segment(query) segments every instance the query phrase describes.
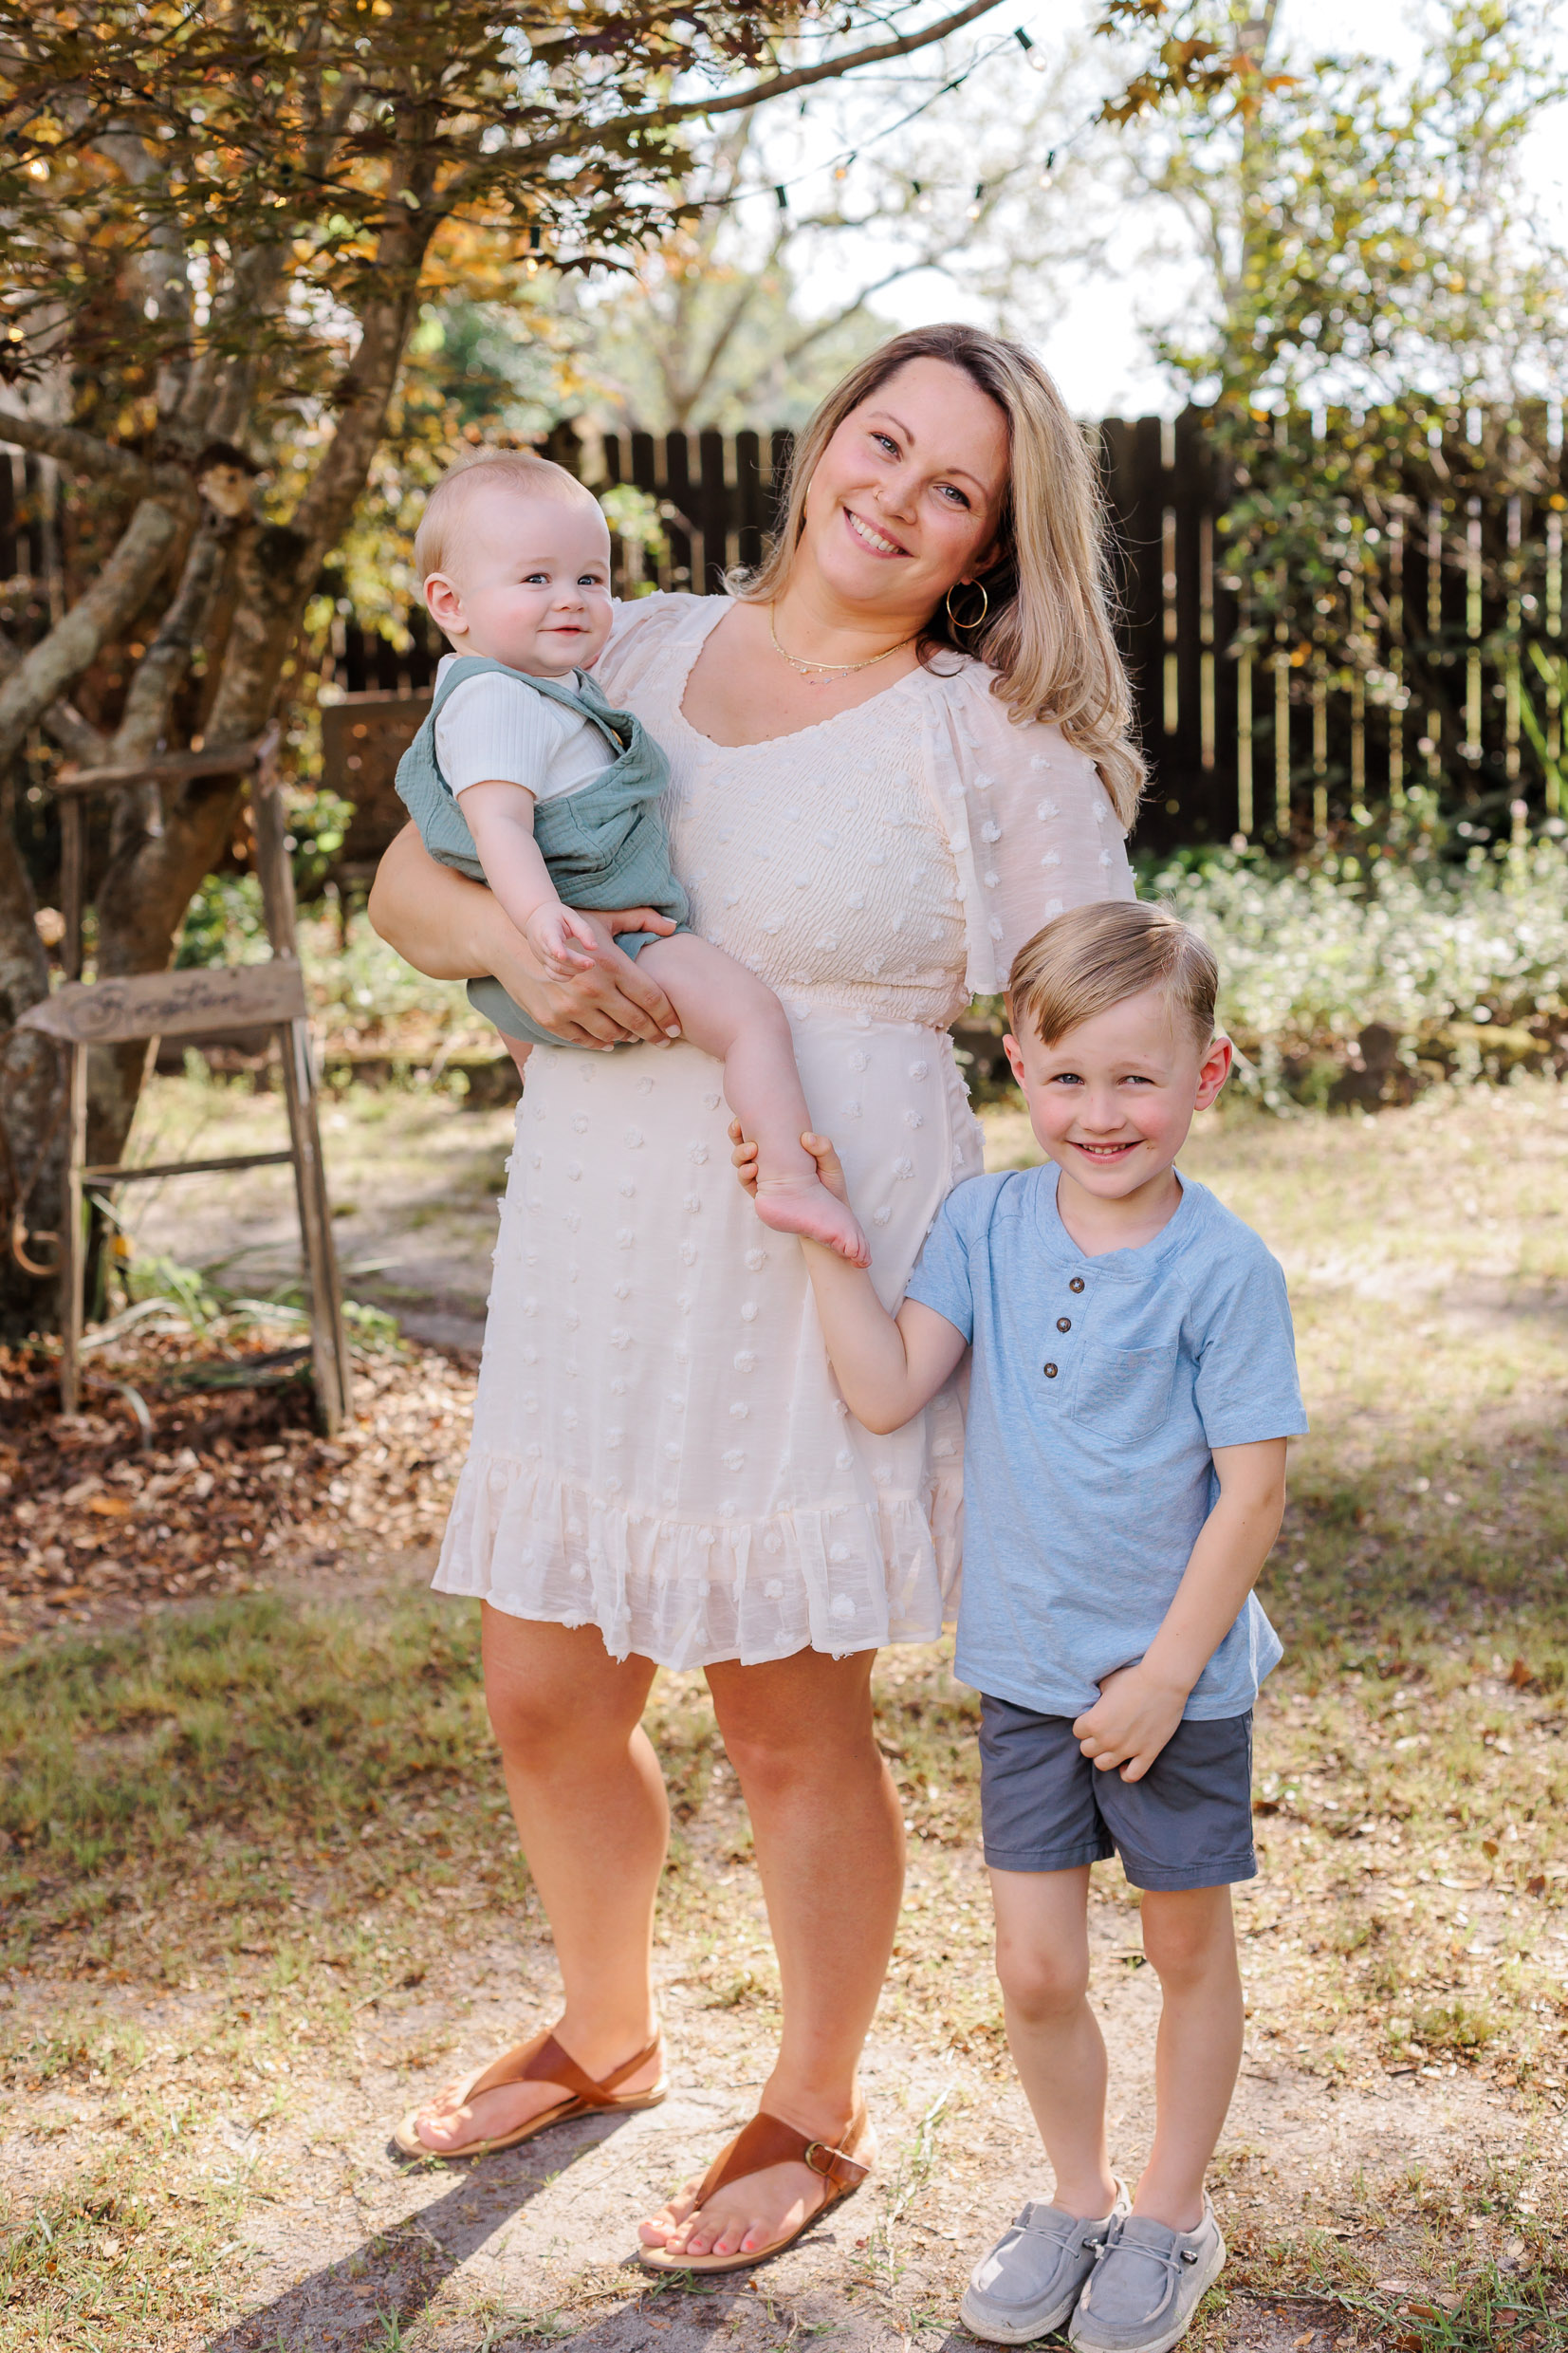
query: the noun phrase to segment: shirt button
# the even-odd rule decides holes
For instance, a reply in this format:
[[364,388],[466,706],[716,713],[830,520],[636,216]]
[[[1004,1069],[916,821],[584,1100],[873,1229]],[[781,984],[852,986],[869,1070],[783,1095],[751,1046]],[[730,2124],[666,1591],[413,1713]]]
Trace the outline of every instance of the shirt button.
[[1057,1378],[1058,1367],[1054,1362],[1046,1362],[1042,1368],[1045,1378]]
[[1071,1330],[1071,1320],[1066,1317],[1061,1317],[1057,1320],[1057,1327],[1060,1332],[1065,1333]]
[[1076,1293],[1081,1293],[1085,1288],[1084,1279],[1080,1277],[1070,1278],[1069,1288]]

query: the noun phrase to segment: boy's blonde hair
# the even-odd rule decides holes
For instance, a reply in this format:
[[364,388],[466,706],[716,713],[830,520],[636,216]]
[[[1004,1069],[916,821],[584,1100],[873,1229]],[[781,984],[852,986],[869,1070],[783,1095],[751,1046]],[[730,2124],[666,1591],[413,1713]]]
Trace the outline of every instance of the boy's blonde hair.
[[1164,989],[1174,1019],[1184,1024],[1202,1051],[1213,1039],[1219,972],[1215,956],[1201,936],[1162,904],[1114,901],[1086,904],[1057,917],[1023,946],[1012,963],[1005,995],[1010,1028],[1021,1040],[1029,1028],[1048,1047],[1075,1027],[1152,988]]
[[474,492],[508,486],[533,497],[587,503],[600,511],[595,495],[560,465],[527,451],[497,451],[457,461],[430,492],[415,540],[413,555],[416,579],[422,584],[433,572],[448,572],[460,521]]

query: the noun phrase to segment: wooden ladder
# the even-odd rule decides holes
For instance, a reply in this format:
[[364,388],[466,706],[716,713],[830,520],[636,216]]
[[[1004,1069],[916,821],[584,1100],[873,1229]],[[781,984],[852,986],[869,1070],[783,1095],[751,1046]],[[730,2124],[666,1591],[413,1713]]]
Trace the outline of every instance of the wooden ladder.
[[[314,1069],[298,944],[294,895],[276,767],[276,727],[249,744],[118,767],[65,768],[54,783],[62,803],[63,987],[24,1013],[17,1025],[62,1041],[68,1054],[67,1206],[61,1259],[63,1340],[61,1387],[63,1412],[76,1413],[80,1399],[86,1244],[85,1195],[93,1187],[286,1163],[293,1166],[303,1253],[307,1281],[314,1377],[322,1422],[335,1433],[351,1409],[340,1286],[319,1130]],[[84,898],[84,806],[90,795],[237,773],[249,780],[254,822],[256,861],[272,958],[255,966],[195,969],[83,983],[81,979]],[[88,1054],[91,1047],[238,1028],[267,1028],[280,1048],[290,1139],[287,1150],[150,1164],[91,1165],[86,1158]]]

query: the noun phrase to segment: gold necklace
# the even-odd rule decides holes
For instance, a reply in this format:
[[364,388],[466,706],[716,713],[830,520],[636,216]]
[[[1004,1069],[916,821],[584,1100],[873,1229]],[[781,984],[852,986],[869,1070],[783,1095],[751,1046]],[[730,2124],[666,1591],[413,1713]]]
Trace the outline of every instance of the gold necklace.
[[878,654],[858,662],[839,664],[806,661],[792,656],[780,642],[776,632],[773,604],[768,605],[770,638],[775,650],[809,685],[822,687],[878,664],[914,641],[920,633],[916,632]]

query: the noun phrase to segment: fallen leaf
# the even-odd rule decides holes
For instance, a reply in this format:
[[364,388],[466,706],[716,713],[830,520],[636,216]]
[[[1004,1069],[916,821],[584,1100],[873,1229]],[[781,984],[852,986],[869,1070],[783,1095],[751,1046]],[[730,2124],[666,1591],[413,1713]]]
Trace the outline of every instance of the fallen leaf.
[[1547,1881],[1544,1874],[1538,1874],[1529,1878],[1526,1883],[1525,1892],[1531,1896],[1540,1896],[1544,1894]]
[[89,1512],[104,1517],[120,1518],[129,1516],[133,1507],[127,1498],[98,1493],[87,1500],[85,1508]]

